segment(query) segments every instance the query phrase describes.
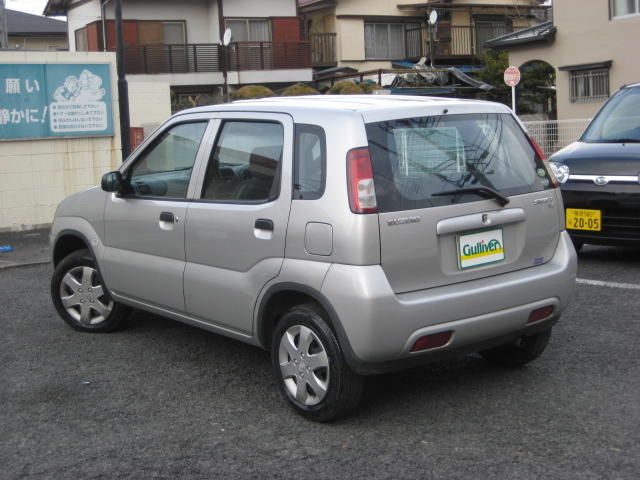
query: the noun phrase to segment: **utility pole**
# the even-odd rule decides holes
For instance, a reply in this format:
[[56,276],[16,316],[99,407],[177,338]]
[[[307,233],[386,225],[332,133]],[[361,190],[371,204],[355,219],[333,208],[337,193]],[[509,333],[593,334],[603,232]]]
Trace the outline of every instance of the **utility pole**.
[[8,49],[8,38],[6,17],[5,0],[0,0],[0,49]]
[[122,0],[115,0],[114,11],[115,16],[116,38],[116,47],[117,67],[120,123],[122,152],[123,161],[128,157],[131,151],[130,142],[130,117],[129,108],[128,85],[125,72],[124,43],[122,11]]

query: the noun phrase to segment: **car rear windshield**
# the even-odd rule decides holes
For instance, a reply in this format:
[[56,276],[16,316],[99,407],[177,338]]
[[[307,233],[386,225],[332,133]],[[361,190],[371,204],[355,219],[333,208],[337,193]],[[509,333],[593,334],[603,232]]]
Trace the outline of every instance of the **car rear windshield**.
[[580,140],[590,143],[640,143],[640,87],[625,88],[611,98],[588,127]]
[[374,173],[374,181],[379,212],[388,212],[432,207],[483,200],[478,194],[464,193],[440,196],[444,192],[450,192],[461,189],[487,187],[507,196],[530,193],[550,188],[551,182],[548,171],[529,142],[524,132],[510,114],[464,114],[409,118],[367,124],[366,128]]

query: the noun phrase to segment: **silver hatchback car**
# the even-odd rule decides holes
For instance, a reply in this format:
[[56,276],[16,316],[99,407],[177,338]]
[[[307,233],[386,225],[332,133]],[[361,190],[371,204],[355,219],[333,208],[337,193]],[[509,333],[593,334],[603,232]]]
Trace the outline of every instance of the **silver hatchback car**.
[[556,181],[534,143],[507,107],[493,103],[433,98],[369,96],[335,96],[260,100],[192,109],[178,113],[160,126],[117,171],[104,175],[102,186],[70,197],[58,207],[51,235],[54,272],[50,289],[56,309],[69,325],[84,332],[109,332],[121,326],[132,306],[271,350],[274,373],[284,397],[295,410],[311,420],[326,421],[351,413],[362,396],[363,376],[405,368],[475,351],[491,362],[512,366],[522,365],[538,357],[546,347],[552,328],[573,297],[577,256],[564,227],[562,200]]

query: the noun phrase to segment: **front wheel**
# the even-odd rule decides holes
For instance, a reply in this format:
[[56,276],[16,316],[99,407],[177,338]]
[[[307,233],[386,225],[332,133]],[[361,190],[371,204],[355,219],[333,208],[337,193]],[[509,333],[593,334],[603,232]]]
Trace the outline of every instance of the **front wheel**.
[[551,334],[551,329],[540,333],[528,336],[521,337],[514,342],[487,350],[480,352],[481,356],[486,360],[492,363],[504,366],[513,367],[517,367],[522,366],[538,358],[544,351],[549,341]]
[[345,362],[338,340],[318,309],[313,304],[295,306],[281,318],[274,332],[272,346],[272,366],[281,391],[289,404],[296,412],[313,421],[324,422],[333,420],[348,414],[356,408],[362,395],[364,381],[362,377],[354,373]]
[[51,297],[57,311],[64,321],[76,330],[87,332],[112,332],[121,326],[130,312],[129,308],[113,300],[105,288],[91,253],[87,250],[81,250],[73,253],[63,259],[55,268],[51,282]]

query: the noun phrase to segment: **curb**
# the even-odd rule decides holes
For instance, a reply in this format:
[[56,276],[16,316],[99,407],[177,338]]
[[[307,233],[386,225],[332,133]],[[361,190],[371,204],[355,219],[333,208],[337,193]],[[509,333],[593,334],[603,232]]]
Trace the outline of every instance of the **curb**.
[[39,261],[26,262],[16,263],[11,263],[4,265],[0,265],[0,271],[5,270],[23,267],[37,266],[41,265],[50,264],[50,260],[41,260]]

